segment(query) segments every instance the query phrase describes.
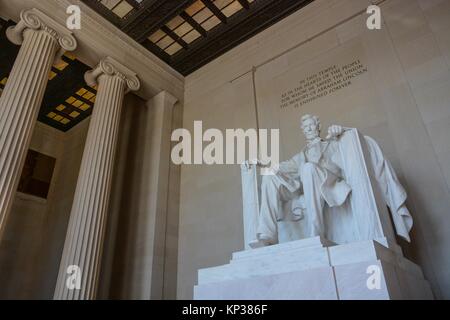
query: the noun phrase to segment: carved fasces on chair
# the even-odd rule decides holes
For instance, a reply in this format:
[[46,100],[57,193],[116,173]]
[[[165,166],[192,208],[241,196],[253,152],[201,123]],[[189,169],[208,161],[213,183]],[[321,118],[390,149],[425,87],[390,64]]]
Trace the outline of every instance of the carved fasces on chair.
[[358,240],[368,240],[384,238],[395,239],[394,232],[389,219],[389,213],[380,189],[374,175],[374,171],[367,144],[363,135],[356,129],[348,129],[339,140],[339,149],[341,154],[343,170],[346,182],[352,187],[352,193],[350,197],[350,205],[355,228]]
[[244,236],[245,248],[246,250],[251,248],[249,244],[256,239],[257,228],[258,224],[259,208],[260,208],[259,197],[260,192],[259,189],[259,177],[258,172],[259,170],[256,165],[250,164],[251,165],[244,164],[241,166],[242,184],[243,208]]

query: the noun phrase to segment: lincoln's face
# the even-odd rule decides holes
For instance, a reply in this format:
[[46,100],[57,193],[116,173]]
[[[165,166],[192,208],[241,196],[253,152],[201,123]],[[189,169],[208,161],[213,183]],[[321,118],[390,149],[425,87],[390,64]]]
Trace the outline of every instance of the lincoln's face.
[[315,120],[314,118],[306,118],[302,123],[302,129],[307,140],[312,140],[320,136],[320,130],[319,125]]

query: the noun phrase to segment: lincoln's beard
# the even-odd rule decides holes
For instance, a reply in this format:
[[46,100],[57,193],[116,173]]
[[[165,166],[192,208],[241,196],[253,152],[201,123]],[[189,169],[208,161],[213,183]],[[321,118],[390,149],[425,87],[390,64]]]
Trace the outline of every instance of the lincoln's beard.
[[320,131],[318,130],[317,130],[307,133],[304,132],[304,134],[306,138],[307,142],[311,142],[319,138],[320,138]]

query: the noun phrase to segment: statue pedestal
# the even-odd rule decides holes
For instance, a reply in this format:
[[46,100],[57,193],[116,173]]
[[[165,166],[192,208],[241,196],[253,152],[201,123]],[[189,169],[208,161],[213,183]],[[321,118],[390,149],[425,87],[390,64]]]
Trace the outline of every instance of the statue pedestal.
[[389,249],[374,240],[338,245],[319,237],[315,237],[262,248],[234,253],[229,264],[221,266],[198,270],[198,284],[194,289],[194,299],[200,300],[324,300],[423,299],[434,299],[429,284],[424,278],[421,268],[407,259],[397,250]]

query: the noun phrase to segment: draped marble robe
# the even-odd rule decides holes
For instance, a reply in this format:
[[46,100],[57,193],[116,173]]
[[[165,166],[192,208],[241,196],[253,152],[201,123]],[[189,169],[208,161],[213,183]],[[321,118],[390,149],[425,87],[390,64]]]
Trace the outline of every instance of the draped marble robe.
[[[332,214],[340,214],[344,208],[343,204],[351,195],[352,187],[344,180],[359,181],[361,172],[353,169],[355,161],[365,161],[360,159],[354,159],[348,156],[352,147],[349,139],[338,139],[334,140],[320,141],[320,148],[319,157],[311,160],[308,154],[308,148],[304,149],[290,160],[281,163],[274,175],[264,176],[262,182],[260,200],[260,210],[257,229],[257,234],[277,238],[277,222],[284,220],[300,220],[305,215],[312,216],[324,213],[316,207],[326,204],[330,208],[339,210],[330,210]],[[367,148],[368,158],[373,169],[373,174],[378,188],[385,203],[389,207],[397,234],[410,242],[409,233],[412,227],[412,218],[405,204],[407,196],[405,190],[399,182],[395,172],[390,163],[384,156],[378,144],[371,137],[364,137]],[[375,214],[367,215],[365,230],[360,238],[376,238],[379,232],[376,220]],[[302,180],[306,168],[308,172],[314,172],[315,176],[314,183],[306,186]],[[311,192],[306,199],[304,187],[310,187],[315,184],[318,189],[314,196],[321,199],[311,198]],[[292,207],[287,210],[282,209],[285,201],[290,201]],[[323,218],[319,227],[324,229]],[[320,236],[324,234],[326,230],[320,230]],[[313,224],[309,229],[314,231]],[[345,210],[349,210],[351,206],[347,206]],[[315,236],[310,231],[309,236]],[[380,237],[384,236],[381,231]]]

